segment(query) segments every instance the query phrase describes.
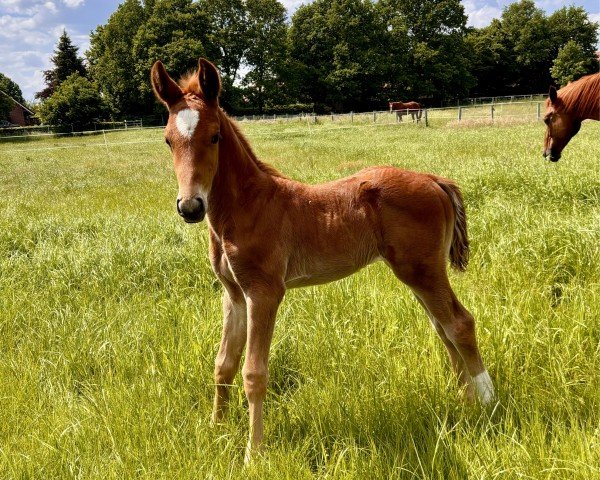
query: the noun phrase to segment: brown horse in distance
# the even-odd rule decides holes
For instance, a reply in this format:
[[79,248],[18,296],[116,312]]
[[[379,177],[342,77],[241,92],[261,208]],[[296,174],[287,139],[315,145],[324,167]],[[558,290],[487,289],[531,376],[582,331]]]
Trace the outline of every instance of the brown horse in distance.
[[397,101],[395,102],[389,102],[389,109],[390,113],[395,111],[397,118],[401,121],[404,114],[410,114],[413,121],[417,120],[418,123],[421,119],[422,113],[422,106],[418,102],[412,101],[405,103],[401,101]]
[[242,371],[244,389],[248,400],[250,429],[246,460],[261,447],[263,436],[263,404],[267,389],[269,351],[278,308],[286,289],[330,282],[351,274],[375,261],[384,261],[401,281],[409,286],[424,309],[447,349],[451,363],[467,397],[477,393],[484,404],[494,398],[493,385],[478,350],[473,317],[456,298],[447,276],[447,261],[460,271],[466,268],[468,256],[467,227],[461,192],[453,181],[433,175],[407,171],[392,167],[371,167],[346,178],[318,185],[307,185],[288,178],[258,159],[237,126],[219,107],[220,77],[214,65],[200,58],[198,71],[176,84],[160,62],[155,62],[150,77],[155,92],[170,113],[164,136],[172,153],[179,190],[176,203],[178,213],[186,222],[195,223],[207,218],[210,245],[209,256],[213,270],[223,285],[223,328],[220,348],[215,361],[215,394],[212,418],[215,423],[223,419],[231,385],[238,370],[244,347],[247,353]]
[[577,134],[581,126],[582,121],[587,119],[600,120],[600,73],[591,74],[569,84],[557,91],[554,87],[550,87],[549,96],[546,102],[547,107],[544,120],[547,126],[545,134],[543,156],[555,162],[560,159],[562,151],[573,136]]

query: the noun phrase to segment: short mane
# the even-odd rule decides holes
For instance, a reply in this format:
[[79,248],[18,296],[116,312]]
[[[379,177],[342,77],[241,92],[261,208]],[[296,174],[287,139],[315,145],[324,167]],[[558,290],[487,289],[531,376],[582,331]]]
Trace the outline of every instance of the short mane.
[[558,91],[559,97],[563,104],[566,111],[579,117],[588,118],[598,118],[600,107],[600,72],[596,74],[585,76],[576,81],[570,83]]
[[239,125],[224,112],[221,108],[222,118],[230,124],[238,139],[243,148],[260,170],[272,176],[283,178],[288,178],[271,165],[263,162],[257,158],[245,136],[240,129]]

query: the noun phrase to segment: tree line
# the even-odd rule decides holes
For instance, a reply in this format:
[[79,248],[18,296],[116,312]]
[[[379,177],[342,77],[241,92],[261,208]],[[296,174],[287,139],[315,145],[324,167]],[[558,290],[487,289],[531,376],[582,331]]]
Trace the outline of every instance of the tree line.
[[[568,6],[547,15],[530,0],[521,0],[507,6],[500,17],[484,28],[466,27],[467,18],[460,0],[318,0],[299,7],[289,20],[285,8],[278,0],[124,0],[105,24],[92,31],[89,50],[85,54],[85,65],[74,60],[73,47],[65,32],[60,40],[53,61],[55,69],[45,73],[47,87],[37,95],[42,101],[39,111],[41,119],[68,122],[69,101],[88,102],[89,109],[80,104],[73,111],[121,118],[153,114],[161,111],[154,100],[149,81],[149,70],[155,60],[160,59],[175,77],[196,67],[199,55],[211,59],[221,70],[223,81],[222,105],[233,114],[308,111],[356,111],[384,108],[389,100],[418,100],[428,106],[435,106],[469,96],[511,95],[545,92],[550,84],[563,85],[577,77],[599,70],[595,55],[598,24],[591,21],[583,7]],[[60,59],[67,51],[70,61]]]

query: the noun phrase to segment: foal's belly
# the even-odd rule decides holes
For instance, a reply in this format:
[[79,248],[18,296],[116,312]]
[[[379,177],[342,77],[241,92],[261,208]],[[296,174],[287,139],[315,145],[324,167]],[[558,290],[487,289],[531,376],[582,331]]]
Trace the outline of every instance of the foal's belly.
[[287,288],[292,288],[323,284],[338,280],[351,275],[369,264],[381,259],[378,255],[375,255],[362,261],[358,262],[340,258],[336,259],[320,259],[310,262],[304,262],[305,268],[296,270],[288,271],[285,280],[285,284]]

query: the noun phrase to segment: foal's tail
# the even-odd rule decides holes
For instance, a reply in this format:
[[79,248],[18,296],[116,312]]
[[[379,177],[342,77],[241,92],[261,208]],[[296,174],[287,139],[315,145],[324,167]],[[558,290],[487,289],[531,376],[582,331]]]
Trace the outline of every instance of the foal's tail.
[[436,182],[444,191],[451,201],[454,209],[455,217],[452,242],[450,248],[450,261],[453,268],[460,271],[465,271],[469,260],[469,242],[467,232],[467,223],[462,194],[458,185],[449,179],[441,178],[437,178]]

